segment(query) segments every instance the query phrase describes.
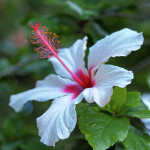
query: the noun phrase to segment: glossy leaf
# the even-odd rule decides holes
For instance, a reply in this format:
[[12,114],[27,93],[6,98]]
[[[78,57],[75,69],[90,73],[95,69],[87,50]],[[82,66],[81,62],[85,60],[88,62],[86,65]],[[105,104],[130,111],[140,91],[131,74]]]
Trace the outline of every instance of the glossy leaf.
[[136,129],[137,128],[132,127],[129,131],[129,132],[126,139],[125,139],[123,143],[125,148],[125,150],[149,150],[150,148],[150,138],[147,134],[143,133]]
[[134,91],[132,92],[128,92],[127,95],[127,99],[126,106],[129,107],[137,107],[141,98],[141,96],[140,92]]
[[93,110],[93,107],[89,107],[86,111],[83,112],[79,119],[79,128],[80,128],[82,133],[86,135],[85,136],[91,146],[92,146],[93,150],[104,150],[115,144],[118,141],[122,141],[126,138],[129,128],[129,121],[127,118],[123,117],[118,117],[118,118],[106,113],[98,111]]
[[150,118],[150,109],[149,111],[147,107],[142,101],[141,99],[139,102],[139,105],[136,107],[130,107],[126,109],[125,115],[127,115],[132,117],[141,118],[139,119],[144,118]]
[[126,88],[115,87],[114,92],[113,90],[113,94],[111,98],[110,105],[112,111],[114,112],[118,112],[122,111],[122,109],[125,105],[127,98],[127,93]]

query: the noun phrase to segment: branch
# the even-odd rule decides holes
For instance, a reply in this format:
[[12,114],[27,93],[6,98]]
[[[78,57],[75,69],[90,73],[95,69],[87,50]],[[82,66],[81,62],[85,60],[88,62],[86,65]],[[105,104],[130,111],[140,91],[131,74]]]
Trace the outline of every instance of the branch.
[[16,72],[18,70],[27,64],[31,62],[39,59],[39,56],[38,55],[34,55],[32,56],[27,59],[23,61],[20,61],[13,65],[5,69],[5,70],[0,73],[0,79],[5,77]]

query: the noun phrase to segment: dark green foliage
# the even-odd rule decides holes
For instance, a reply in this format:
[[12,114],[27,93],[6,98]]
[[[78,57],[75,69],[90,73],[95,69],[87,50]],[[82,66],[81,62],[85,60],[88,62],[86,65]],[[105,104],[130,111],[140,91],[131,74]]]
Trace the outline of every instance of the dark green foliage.
[[[147,141],[150,138],[141,131],[132,126],[129,130],[129,120],[130,120],[131,125],[135,118],[139,121],[133,124],[137,127],[141,126],[139,119],[150,117],[150,112],[141,100],[141,94],[135,91],[145,92],[149,92],[149,88],[147,78],[150,73],[150,57],[149,53],[150,47],[150,29],[149,12],[150,2],[147,0],[91,0],[37,0],[2,0],[0,3],[0,150],[71,150],[92,150],[91,146],[97,150],[97,145],[103,147],[100,149],[105,149],[111,146],[110,150],[120,150],[124,149],[135,150],[141,149],[146,150],[150,149]],[[37,80],[41,80],[50,73],[55,73],[51,64],[45,60],[40,60],[38,55],[33,51],[33,47],[28,40],[27,35],[31,32],[30,23],[36,21],[41,23],[41,24],[51,28],[52,32],[56,32],[60,37],[60,41],[63,43],[63,47],[69,47],[77,38],[83,38],[86,34],[88,37],[88,48],[94,44],[98,40],[113,32],[126,27],[143,33],[145,40],[144,44],[140,50],[132,53],[126,57],[111,58],[108,63],[122,67],[133,71],[135,77],[131,85],[128,86],[127,90],[116,87],[110,103],[102,109],[94,104],[89,105],[84,103],[78,104],[76,109],[79,117],[79,127],[85,136],[81,134],[77,124],[77,126],[70,138],[57,143],[55,148],[48,147],[40,143],[40,139],[36,125],[36,118],[43,114],[47,109],[51,102],[41,103],[33,102],[33,111],[32,115],[31,104],[23,112],[16,114],[8,105],[10,95],[24,91],[34,87]],[[108,124],[108,128],[114,132],[110,135],[107,128],[103,128],[111,118],[115,128],[110,124]],[[92,128],[95,123],[99,133],[98,137],[94,142],[94,138],[90,139],[96,134],[95,128]],[[98,138],[108,140],[106,146],[102,140],[96,145],[92,143],[97,142]],[[87,50],[85,60],[87,60],[88,51]],[[121,123],[122,127],[115,125]],[[88,128],[84,128],[84,125],[88,125]],[[105,118],[103,123],[101,123],[103,118]],[[119,130],[121,134],[116,134]],[[85,139],[85,137],[90,144],[90,146]],[[114,138],[109,138],[113,135]],[[128,91],[133,91],[135,92],[126,92]],[[92,119],[85,119],[89,117]],[[101,131],[102,127],[104,132]]]
[[[88,106],[85,104],[79,104],[77,110],[81,110],[80,109],[84,110],[81,114],[79,118],[79,127],[82,133],[85,134],[85,137],[94,150],[104,150],[109,147],[114,145],[116,143],[116,149],[119,149],[116,142],[120,142],[123,144],[125,149],[130,150],[130,148],[134,150],[135,149],[140,149],[147,150],[150,148],[149,141],[150,137],[139,128],[140,129],[136,129],[132,125],[130,131],[129,128],[130,124],[128,116],[139,118],[150,118],[150,110],[148,110],[144,103],[140,100],[140,93],[136,92],[128,92],[127,93],[126,88],[122,88],[116,87],[114,90],[110,103],[109,103],[103,108],[98,107],[100,106]],[[130,122],[132,119],[131,117]],[[138,126],[138,124],[135,125]]]
[[94,150],[104,150],[115,144],[115,142],[122,141],[125,139],[128,133],[129,127],[130,124],[128,119],[124,117],[118,117],[118,118],[104,112],[92,110],[94,109],[90,108],[89,108],[85,111],[84,112],[79,119],[79,126],[81,130],[82,133],[85,134],[86,138],[91,146],[92,146]]
[[149,143],[150,139],[150,137],[146,134],[141,132],[135,128],[133,127],[132,126],[128,133],[127,137],[124,141],[123,143],[125,147],[126,150],[130,149],[132,150],[136,149],[137,150],[148,150],[150,147]]

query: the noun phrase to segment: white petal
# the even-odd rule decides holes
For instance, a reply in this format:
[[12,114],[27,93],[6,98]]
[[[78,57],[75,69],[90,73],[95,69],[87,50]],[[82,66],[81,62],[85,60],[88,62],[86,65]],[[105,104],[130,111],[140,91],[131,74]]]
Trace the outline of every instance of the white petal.
[[94,101],[94,89],[96,88],[86,88],[85,90],[84,88],[83,95],[84,99],[89,103],[93,103]]
[[[142,96],[142,100],[143,102],[148,108],[150,111],[150,93],[144,93]],[[148,118],[144,119],[146,118],[140,120],[144,123],[146,131],[150,136],[150,118]]]
[[150,111],[150,93],[144,93],[141,98],[143,102],[148,108]]
[[144,123],[147,134],[149,134],[150,136],[150,118],[146,119],[145,118],[140,120]]
[[103,86],[112,86],[110,87],[117,86],[122,87],[122,88],[131,83],[131,79],[133,79],[133,75],[132,71],[128,71],[122,68],[115,66],[111,65],[107,65],[103,64],[99,70],[97,72],[95,76],[95,85],[96,87]]
[[63,89],[65,85],[72,84],[76,82],[71,81],[68,79],[64,79],[56,75],[49,75],[49,76],[44,79],[45,80],[39,81],[37,83],[36,88],[30,90],[14,95],[13,94],[10,98],[10,103],[8,104],[18,112],[19,111],[20,111],[26,102],[34,100],[42,102],[51,99],[65,95],[67,94],[65,93],[64,93],[62,89]]
[[102,87],[98,87],[88,88],[83,91],[83,95],[86,101],[90,103],[95,102],[101,107],[104,107],[108,102],[109,104],[110,98],[111,97],[113,92],[113,88],[108,86],[104,86]]
[[77,118],[75,108],[75,104],[80,102],[81,101],[83,97],[81,93],[75,100],[72,100],[73,95],[71,94],[68,95],[60,98],[57,98],[55,99],[50,107],[41,117],[37,118],[37,125],[39,130],[39,134],[41,137],[41,142],[47,145],[51,146],[55,146],[55,143],[60,139],[64,139],[68,138],[70,134],[75,127],[77,120]]
[[133,73],[122,68],[115,66],[111,65],[107,65],[103,64],[100,69],[99,69],[94,77],[95,87],[91,88],[88,88],[83,91],[83,95],[86,101],[90,103],[95,102],[101,107],[103,107],[109,102],[113,92],[113,87],[115,86],[124,87],[129,84],[131,83],[131,79],[133,79]]
[[60,77],[59,75],[49,74],[51,75],[47,76],[44,80],[37,81],[36,86],[37,87],[46,87],[44,86],[48,87],[52,87],[56,88],[60,90],[62,90],[62,87],[63,89],[66,85],[70,85],[75,84],[77,83],[69,79]]
[[111,36],[106,36],[104,39],[100,40],[90,48],[88,59],[88,69],[93,68],[92,74],[94,74],[96,70],[96,69],[100,68],[101,64],[105,63],[111,57],[122,56],[126,56],[133,51],[138,50],[141,46],[143,43],[143,37],[142,33],[138,33],[135,31],[126,28],[109,35]]
[[[77,72],[77,71],[81,70],[83,73],[87,74],[87,70],[85,68],[84,58],[85,54],[87,39],[87,37],[84,37],[82,40],[80,39],[75,42],[70,48],[65,48],[60,50],[62,51],[58,53],[58,55],[64,63],[72,72],[76,74]],[[56,73],[60,75],[61,76],[66,77],[72,79],[72,77],[68,72],[57,59],[58,58],[52,57],[49,60],[51,61],[55,69]]]

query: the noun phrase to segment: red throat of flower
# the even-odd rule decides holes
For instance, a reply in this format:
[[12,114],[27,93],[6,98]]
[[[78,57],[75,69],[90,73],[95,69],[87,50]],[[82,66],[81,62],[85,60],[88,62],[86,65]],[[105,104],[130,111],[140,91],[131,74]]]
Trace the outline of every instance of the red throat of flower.
[[32,23],[30,24],[32,29],[33,29],[29,36],[29,39],[31,39],[31,43],[36,45],[40,47],[36,48],[35,47],[35,51],[41,55],[41,58],[50,58],[52,55],[56,57],[58,60],[63,66],[71,75],[73,79],[77,82],[84,88],[86,88],[87,87],[85,83],[76,76],[64,63],[60,58],[57,53],[59,52],[59,47],[60,41],[56,40],[58,39],[58,37],[55,33],[49,32],[51,31],[44,26],[42,27],[39,22],[38,25],[35,21],[34,26]]

